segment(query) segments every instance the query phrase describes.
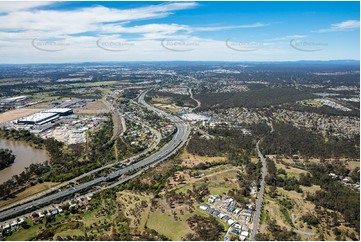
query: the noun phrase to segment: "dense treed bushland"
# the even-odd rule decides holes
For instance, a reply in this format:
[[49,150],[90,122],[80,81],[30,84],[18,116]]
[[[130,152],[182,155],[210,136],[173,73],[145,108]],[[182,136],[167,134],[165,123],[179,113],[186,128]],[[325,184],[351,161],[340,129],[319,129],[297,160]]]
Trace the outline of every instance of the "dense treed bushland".
[[352,139],[344,139],[331,136],[327,140],[322,136],[311,131],[309,131],[303,128],[298,128],[286,123],[274,123],[274,132],[266,135],[261,145],[263,151],[267,154],[279,154],[292,155],[299,154],[306,157],[322,157],[327,158],[334,157],[338,157],[359,158],[359,136],[356,136]]
[[195,98],[199,100],[201,104],[200,110],[213,110],[222,108],[241,107],[253,108],[268,107],[282,104],[295,102],[301,100],[312,98],[315,96],[311,94],[292,88],[275,88],[273,89],[269,89],[251,90],[246,92],[220,93],[203,93],[195,95]]
[[[272,187],[282,187],[286,190],[294,190],[301,193],[300,185],[306,186],[319,185],[322,189],[312,194],[308,194],[307,199],[320,206],[340,212],[343,216],[344,220],[352,227],[359,231],[360,211],[360,202],[359,198],[360,194],[358,190],[348,186],[341,185],[340,181],[334,179],[329,175],[331,172],[341,176],[350,176],[354,173],[359,174],[359,169],[351,170],[345,167],[345,165],[340,162],[330,162],[312,163],[307,166],[308,173],[300,175],[299,180],[293,177],[289,178],[284,178],[279,174],[284,174],[282,169],[277,169],[273,160],[267,158],[267,163],[268,173],[266,179],[266,183]],[[316,225],[318,222],[314,217],[306,216],[302,219]],[[271,191],[270,196],[274,197]]]
[[148,101],[151,103],[153,103],[152,98],[164,98],[166,101],[168,98],[168,102],[166,103],[173,104],[180,106],[194,107],[198,104],[192,99],[191,99],[189,95],[185,95],[172,93],[166,92],[152,91],[148,93],[146,97],[146,101]]
[[15,159],[15,155],[13,155],[11,150],[7,149],[0,149],[0,170],[1,170],[9,166],[13,163]]
[[195,215],[187,219],[187,221],[190,227],[194,230],[195,234],[187,234],[185,240],[206,241],[218,241],[220,237],[222,232],[224,232],[224,228],[223,227],[215,218],[211,216],[207,217],[203,217],[198,215]]
[[242,131],[238,129],[220,128],[216,129],[209,129],[208,133],[216,137],[213,139],[206,139],[197,134],[192,135],[192,136],[187,147],[188,152],[199,155],[206,156],[216,156],[225,155],[230,152],[239,152],[243,151],[249,152],[253,151],[254,147],[254,143],[252,137],[243,135]]

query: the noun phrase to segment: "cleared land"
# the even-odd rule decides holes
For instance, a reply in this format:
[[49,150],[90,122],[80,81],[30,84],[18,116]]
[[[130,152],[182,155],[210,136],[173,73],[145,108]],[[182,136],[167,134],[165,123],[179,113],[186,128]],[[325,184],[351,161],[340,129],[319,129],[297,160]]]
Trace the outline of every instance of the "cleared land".
[[298,179],[300,175],[301,174],[305,174],[308,172],[306,171],[298,168],[287,166],[285,165],[280,163],[276,163],[277,170],[278,169],[284,169],[286,172],[288,177],[294,177]]
[[226,160],[226,157],[219,156],[217,157],[212,157],[204,156],[194,155],[186,151],[186,149],[184,149],[184,150],[180,156],[180,158],[182,161],[182,163],[180,163],[184,166],[191,167],[201,164],[200,163],[210,162],[209,163],[221,162]]
[[153,105],[158,108],[163,110],[167,112],[179,112],[183,109],[182,108],[177,106],[173,104],[164,104],[154,103]]
[[96,114],[105,113],[109,112],[109,110],[102,100],[96,100],[98,101],[87,103],[87,105],[83,108],[78,108],[74,109],[74,112],[78,114]]
[[172,210],[165,201],[161,201],[159,204],[157,209],[149,214],[149,218],[147,222],[147,226],[152,229],[153,229],[166,236],[172,240],[181,240],[187,233],[191,233],[192,231],[188,225],[186,220],[193,215],[190,212],[186,210],[188,206],[187,205],[177,206]]
[[[301,216],[308,214],[316,215],[315,211],[316,207],[315,204],[307,200],[307,194],[313,194],[317,191],[321,190],[321,186],[315,185],[308,187],[304,186],[300,186],[303,192],[298,194],[296,191],[288,191],[282,188],[277,187],[277,197],[269,197],[269,186],[266,186],[266,194],[264,200],[263,212],[261,217],[262,225],[259,230],[265,234],[267,225],[271,220],[275,220],[277,224],[290,230],[293,230],[301,236],[302,240],[319,240],[321,232],[324,236],[325,240],[335,240],[336,238],[332,228],[328,227],[328,223],[326,219],[321,219],[319,225],[311,226],[304,223]],[[282,164],[276,164],[278,169],[283,168],[286,172],[288,177],[294,177],[298,179],[300,174],[307,173],[307,171]],[[345,223],[343,220],[339,220],[341,225],[338,227],[345,231],[349,231],[349,233],[356,232],[348,227],[344,227]],[[358,166],[357,161],[350,161],[351,166]],[[292,208],[285,206],[287,203],[292,204]],[[339,213],[338,218],[342,217]],[[333,211],[326,209],[330,212],[334,212]],[[328,219],[332,221],[332,218]]]
[[41,111],[44,109],[32,109],[24,108],[22,109],[18,109],[5,112],[0,114],[0,123],[8,122],[13,120],[21,118]]
[[[188,224],[187,219],[196,214],[205,217],[209,215],[203,212],[198,209],[200,203],[195,201],[189,204],[187,200],[179,203],[175,199],[172,203],[167,199],[167,195],[174,192],[177,194],[188,194],[187,190],[193,191],[193,186],[197,186],[206,183],[211,194],[226,194],[231,188],[238,188],[237,179],[237,170],[242,170],[230,165],[220,165],[202,170],[196,170],[200,175],[195,175],[193,170],[186,170],[177,172],[169,178],[164,189],[159,194],[159,198],[153,199],[154,194],[132,191],[124,191],[117,193],[117,201],[120,205],[121,210],[127,217],[131,218],[131,225],[141,230],[146,227],[154,230],[172,240],[181,240],[189,233],[193,232]],[[221,160],[225,158],[221,157],[208,157],[207,161],[214,160]],[[200,161],[204,162],[204,157],[197,157]],[[142,182],[149,182],[147,178],[143,178]],[[183,154],[181,156],[188,156],[189,154]],[[165,163],[160,166],[166,166]],[[189,159],[192,160],[191,156]]]

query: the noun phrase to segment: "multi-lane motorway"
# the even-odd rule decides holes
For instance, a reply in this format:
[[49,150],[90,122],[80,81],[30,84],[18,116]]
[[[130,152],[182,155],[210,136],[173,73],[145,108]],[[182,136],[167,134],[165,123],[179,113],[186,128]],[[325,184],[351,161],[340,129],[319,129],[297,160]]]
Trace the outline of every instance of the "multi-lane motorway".
[[112,172],[105,176],[99,177],[95,179],[85,183],[77,185],[73,187],[35,200],[12,208],[4,211],[0,212],[0,221],[5,219],[25,212],[39,207],[49,203],[54,200],[66,197],[83,190],[91,187],[102,182],[107,182],[119,177],[127,173],[128,172],[133,171],[139,168],[149,166],[153,164],[156,164],[168,158],[174,154],[180,147],[184,145],[189,135],[190,131],[188,124],[183,121],[179,118],[156,108],[147,104],[144,99],[145,94],[149,91],[145,91],[140,95],[138,100],[140,104],[144,105],[148,109],[155,112],[160,115],[169,119],[176,124],[176,132],[173,137],[171,141],[154,154],[140,161],[125,168]]

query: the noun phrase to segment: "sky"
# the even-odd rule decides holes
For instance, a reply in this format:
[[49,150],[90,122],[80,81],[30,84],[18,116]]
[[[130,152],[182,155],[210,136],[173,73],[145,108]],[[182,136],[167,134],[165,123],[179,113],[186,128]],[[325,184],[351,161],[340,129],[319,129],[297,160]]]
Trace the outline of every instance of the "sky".
[[360,3],[356,1],[352,2],[215,2],[200,1],[162,2],[157,1],[137,2],[51,2],[44,1],[8,2],[0,1],[0,63],[5,64],[38,63],[64,63],[110,61],[173,61],[177,60],[190,61],[279,61],[360,59]]

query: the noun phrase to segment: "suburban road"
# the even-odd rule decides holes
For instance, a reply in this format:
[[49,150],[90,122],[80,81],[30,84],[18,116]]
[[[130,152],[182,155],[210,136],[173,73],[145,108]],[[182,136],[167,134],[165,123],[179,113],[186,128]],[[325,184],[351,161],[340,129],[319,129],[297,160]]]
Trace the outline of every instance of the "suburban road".
[[265,187],[265,178],[267,174],[267,166],[266,161],[263,155],[260,151],[259,149],[259,145],[260,141],[258,141],[256,145],[256,149],[258,156],[260,159],[262,163],[262,176],[261,180],[260,189],[257,196],[256,206],[256,210],[254,214],[253,221],[253,230],[251,231],[250,240],[250,241],[254,241],[255,240],[255,236],[257,232],[258,228],[261,211],[264,193]]
[[142,93],[139,97],[138,101],[148,109],[153,111],[160,115],[169,119],[176,124],[176,132],[170,142],[164,146],[157,152],[150,156],[136,163],[119,170],[112,172],[105,176],[97,178],[88,182],[82,184],[76,185],[73,187],[35,200],[12,208],[4,211],[0,212],[0,219],[1,221],[7,218],[14,216],[18,214],[25,213],[26,211],[33,210],[49,203],[54,200],[66,197],[83,190],[89,188],[102,182],[107,182],[122,176],[128,172],[136,170],[136,169],[156,164],[168,158],[177,152],[178,149],[184,145],[190,133],[190,129],[188,124],[180,119],[154,107],[149,105],[144,101],[144,96],[149,90]]

